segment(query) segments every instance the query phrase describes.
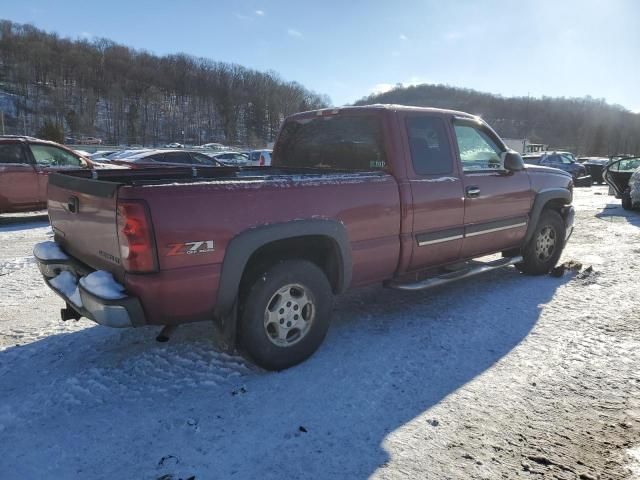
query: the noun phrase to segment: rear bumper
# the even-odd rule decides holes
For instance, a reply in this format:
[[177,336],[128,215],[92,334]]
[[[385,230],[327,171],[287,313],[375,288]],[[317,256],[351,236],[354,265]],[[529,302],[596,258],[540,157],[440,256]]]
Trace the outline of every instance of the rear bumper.
[[[39,268],[47,285],[66,302],[68,307],[74,309],[79,315],[102,325],[119,328],[145,325],[146,321],[143,309],[138,298],[124,294],[119,298],[104,298],[88,289],[79,280],[94,271],[63,253],[54,259],[48,258],[40,258],[35,248],[34,254]],[[66,278],[65,288],[59,288],[60,283],[56,281],[62,273]],[[52,282],[59,287],[54,286]]]

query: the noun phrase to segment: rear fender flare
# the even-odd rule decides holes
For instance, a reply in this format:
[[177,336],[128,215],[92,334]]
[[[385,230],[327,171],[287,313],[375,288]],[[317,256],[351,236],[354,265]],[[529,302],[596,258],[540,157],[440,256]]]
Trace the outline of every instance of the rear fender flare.
[[352,262],[350,242],[344,225],[338,221],[326,219],[316,220],[298,220],[286,223],[267,225],[244,231],[233,238],[227,246],[222,266],[216,304],[214,312],[217,319],[229,315],[235,305],[243,273],[252,254],[262,247],[275,241],[312,235],[326,237],[334,241],[337,247],[339,266],[338,284],[336,289],[340,294],[350,286],[352,274]]
[[531,211],[528,225],[523,244],[526,245],[531,240],[541,214],[547,204],[552,201],[557,200],[561,200],[566,205],[570,204],[572,199],[572,194],[568,189],[562,188],[552,188],[548,189],[542,190],[536,194]]

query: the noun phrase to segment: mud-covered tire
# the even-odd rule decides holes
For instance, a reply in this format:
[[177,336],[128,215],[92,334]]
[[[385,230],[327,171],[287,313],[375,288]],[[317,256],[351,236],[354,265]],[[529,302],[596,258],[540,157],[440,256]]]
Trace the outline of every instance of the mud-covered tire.
[[280,370],[288,368],[304,361],[315,352],[325,338],[330,322],[333,300],[331,285],[323,271],[313,263],[305,260],[287,260],[265,269],[262,273],[255,276],[242,300],[240,311],[239,336],[241,347],[254,363],[268,370]]
[[[521,272],[531,275],[542,275],[550,272],[552,268],[556,265],[564,247],[566,227],[560,214],[554,210],[543,210],[530,240],[522,250],[523,261],[515,265]],[[553,242],[552,247],[549,245]]]

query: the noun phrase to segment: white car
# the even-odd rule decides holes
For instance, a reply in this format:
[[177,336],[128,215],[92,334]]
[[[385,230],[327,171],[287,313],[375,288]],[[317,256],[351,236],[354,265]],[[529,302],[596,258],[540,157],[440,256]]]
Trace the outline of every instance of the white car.
[[249,152],[249,164],[253,166],[271,166],[271,160],[272,150],[266,149],[261,150],[254,150]]
[[173,149],[178,148],[184,148],[184,144],[183,146],[182,144],[175,142],[164,145],[166,146],[165,147],[165,148],[169,148]]
[[221,153],[216,153],[210,156],[220,162],[226,165],[231,166],[252,166],[247,155],[239,152],[223,152]]
[[208,143],[202,145],[196,148],[199,148],[211,150],[222,151],[228,150],[228,147],[225,146],[219,143]]

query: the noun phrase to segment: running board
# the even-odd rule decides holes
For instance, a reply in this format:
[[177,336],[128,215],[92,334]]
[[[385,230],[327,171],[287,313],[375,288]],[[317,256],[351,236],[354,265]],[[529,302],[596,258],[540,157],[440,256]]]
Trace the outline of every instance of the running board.
[[466,278],[482,273],[512,265],[523,261],[523,256],[515,256],[517,257],[504,258],[485,263],[479,262],[474,262],[467,266],[459,270],[442,274],[436,277],[432,277],[413,283],[401,283],[389,282],[385,285],[390,288],[408,291],[416,291],[430,288]]

